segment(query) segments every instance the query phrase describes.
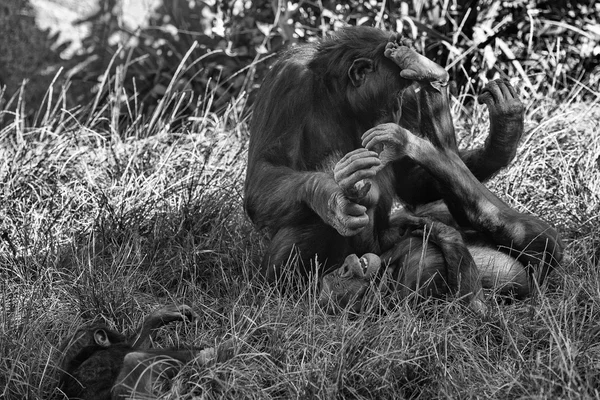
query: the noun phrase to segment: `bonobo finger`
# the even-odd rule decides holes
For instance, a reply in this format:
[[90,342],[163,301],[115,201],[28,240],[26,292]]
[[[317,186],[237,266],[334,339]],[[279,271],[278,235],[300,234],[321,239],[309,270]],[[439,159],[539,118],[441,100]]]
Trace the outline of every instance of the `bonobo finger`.
[[502,93],[503,98],[506,100],[510,100],[510,99],[514,98],[513,94],[509,89],[509,85],[507,81],[503,80],[498,80],[498,85]]
[[[363,134],[361,140],[362,138],[362,145],[366,148],[372,151],[373,147],[374,146],[367,146],[368,143],[372,142],[374,138],[379,137],[385,134],[388,130],[387,128],[383,127],[379,125],[375,127],[370,129]],[[375,151],[378,155],[380,151],[379,152]]]
[[505,81],[505,85],[512,98],[517,99],[518,97],[515,90],[511,84],[507,81]]
[[411,134],[409,131],[394,123],[384,123],[376,126],[370,129],[363,134],[361,138],[363,147],[367,147],[364,145],[373,138],[377,136],[381,136],[388,133],[390,138],[397,138],[401,143],[406,137],[406,136]]
[[363,143],[364,146],[369,149],[378,149],[380,155],[384,149],[383,147],[384,145],[396,142],[394,135],[387,132],[378,133],[371,136],[364,140]]
[[334,178],[338,184],[345,179],[358,172],[363,171],[367,171],[375,167],[379,166],[381,163],[376,152],[368,151],[369,156],[364,158],[360,158],[355,160],[350,163],[345,165],[337,164],[334,169]]
[[348,229],[355,233],[357,233],[368,225],[369,221],[369,217],[365,214],[366,215],[352,217],[348,217],[346,224],[345,224]]
[[342,211],[345,214],[351,216],[357,217],[362,216],[366,216],[367,207],[363,206],[349,201],[348,202],[344,207]]
[[503,101],[504,97],[501,89],[500,89],[498,81],[490,81],[486,86],[484,90],[484,91],[487,90],[492,96],[495,103],[499,103]]
[[343,189],[345,195],[349,200],[353,202],[358,203],[364,199],[368,195],[370,190],[372,186],[369,181],[360,181],[355,185]]
[[490,92],[485,89],[484,90],[478,97],[478,103],[480,104],[484,104],[484,103],[489,107],[493,106],[493,98]]
[[339,186],[344,190],[349,188],[353,188],[355,184],[364,179],[373,178],[376,174],[378,172],[381,162],[378,158],[377,166],[372,167],[368,169],[359,170],[349,176],[339,180],[340,181],[336,180]]
[[372,154],[373,152],[361,147],[357,149],[351,151],[344,155],[337,164],[343,166],[347,165],[358,159],[359,159],[371,156],[376,156],[376,154]]

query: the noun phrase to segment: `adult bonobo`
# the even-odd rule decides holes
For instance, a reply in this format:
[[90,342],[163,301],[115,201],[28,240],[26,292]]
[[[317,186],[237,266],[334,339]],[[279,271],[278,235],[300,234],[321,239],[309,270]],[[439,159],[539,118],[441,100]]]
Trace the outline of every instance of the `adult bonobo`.
[[[501,81],[490,82],[479,99],[489,108],[491,126],[489,137],[481,148],[468,151],[458,151],[448,100],[447,85],[448,75],[443,68],[415,52],[409,41],[373,28],[355,27],[345,29],[318,43],[290,49],[273,67],[265,79],[256,100],[251,126],[248,167],[245,186],[245,208],[254,224],[269,231],[270,243],[261,265],[262,274],[272,282],[288,272],[283,270],[295,250],[299,257],[299,272],[306,277],[313,271],[315,258],[328,272],[343,265],[333,278],[364,278],[368,259],[359,257],[367,253],[381,256],[384,265],[391,264],[394,276],[402,286],[412,290],[419,288],[430,294],[443,294],[449,289],[464,297],[476,309],[483,308],[481,286],[503,286],[502,290],[522,296],[530,291],[529,277],[535,272],[539,282],[560,261],[562,250],[556,231],[536,217],[516,212],[491,193],[480,183],[511,162],[523,130],[523,106],[508,83]],[[407,207],[399,213],[391,214],[394,199],[398,199]],[[431,245],[416,237],[424,231],[430,233]]]

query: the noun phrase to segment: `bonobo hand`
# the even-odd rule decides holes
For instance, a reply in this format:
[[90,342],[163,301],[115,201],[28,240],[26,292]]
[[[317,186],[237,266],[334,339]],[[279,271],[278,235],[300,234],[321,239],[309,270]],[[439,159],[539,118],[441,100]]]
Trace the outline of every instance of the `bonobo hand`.
[[478,102],[481,104],[485,103],[488,107],[490,120],[490,133],[485,143],[484,151],[491,161],[501,167],[506,166],[515,156],[518,144],[524,130],[524,106],[518,98],[513,88],[507,81],[501,80],[496,80],[488,83],[484,89],[483,93],[479,95]]
[[170,304],[162,308],[153,311],[145,320],[147,322],[152,321],[152,324],[159,326],[166,325],[172,322],[181,321],[193,321],[199,318],[194,310],[189,305],[174,305]]
[[348,153],[334,166],[334,179],[349,200],[362,205],[369,206],[377,203],[378,191],[376,188],[371,189],[372,185],[369,179],[374,177],[381,163],[377,153],[368,150],[364,148],[359,148]]
[[327,206],[327,214],[325,219],[328,224],[337,230],[340,235],[347,237],[356,235],[369,224],[369,218],[366,207],[349,200],[341,189],[335,191],[330,195]]
[[398,36],[394,35],[387,44],[384,55],[401,68],[400,76],[403,78],[420,82],[428,82],[435,88],[439,90],[439,86],[446,86],[448,83],[449,75],[445,69],[436,63],[417,53],[414,49],[411,41]]
[[377,168],[381,169],[389,163],[397,160],[408,154],[409,147],[413,134],[407,130],[394,123],[381,124],[365,132],[362,137],[362,144],[366,149],[378,152],[381,165]]
[[372,253],[366,253],[360,258],[354,254],[347,256],[342,266],[323,277],[322,287],[318,303],[328,314],[333,314],[338,310],[347,308],[356,313],[360,311],[363,297],[370,283],[370,280],[376,276],[381,266],[381,261],[379,257]]

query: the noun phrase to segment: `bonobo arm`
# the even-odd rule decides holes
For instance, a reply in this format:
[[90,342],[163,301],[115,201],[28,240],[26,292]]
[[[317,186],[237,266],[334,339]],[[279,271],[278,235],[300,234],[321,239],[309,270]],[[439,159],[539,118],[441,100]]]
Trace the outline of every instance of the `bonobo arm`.
[[[508,165],[515,155],[518,143],[523,133],[523,120],[524,108],[509,83],[498,79],[487,84],[478,101],[487,105],[490,117],[490,132],[484,146],[477,149],[459,152],[457,148],[447,89],[448,75],[443,68],[415,51],[410,41],[393,35],[386,47],[385,56],[395,62],[401,69],[401,77],[419,82],[420,87],[418,96],[413,88],[406,90],[403,95],[403,113],[401,125],[426,138],[437,148],[444,148],[460,154],[461,159],[478,180],[483,181],[489,178],[500,169]],[[441,195],[435,180],[429,173],[408,160],[401,160],[395,164],[397,180],[398,195],[409,204],[421,204],[440,199]]]
[[482,93],[478,98],[479,103],[484,104],[488,107],[490,123],[490,131],[483,147],[467,151],[461,152],[461,158],[465,164],[480,181],[484,181],[509,164],[515,157],[518,145],[524,130],[524,106],[518,98],[514,89],[506,80],[495,80],[487,84]]
[[555,229],[543,221],[533,216],[515,211],[491,192],[475,178],[455,152],[434,146],[431,141],[418,137],[395,124],[384,124],[367,131],[363,136],[363,144],[367,149],[382,148],[382,160],[392,160],[407,157],[413,160],[435,177],[444,195],[444,199],[454,218],[463,225],[467,225],[484,234],[503,250],[526,266],[530,265],[537,276],[538,282],[542,282],[548,273],[559,265],[562,258],[563,246]]
[[[517,98],[513,88],[506,81],[498,80],[489,83],[479,97],[479,102],[487,105],[490,117],[490,133],[483,146],[475,149],[458,151],[460,158],[475,177],[482,182],[488,179],[511,162],[515,157],[518,144],[524,129],[523,116],[525,107]],[[436,91],[424,85],[418,96],[408,103],[419,105],[419,111],[411,109],[409,104],[404,112],[415,113],[418,124],[411,123],[406,119],[409,130],[418,130],[419,134],[429,140],[436,148],[445,148],[456,152],[455,135],[445,87],[435,96]],[[437,181],[425,170],[411,160],[404,158],[393,163],[397,179],[397,193],[403,201],[412,205],[429,203],[440,199],[441,195]],[[406,96],[415,96],[413,92]]]
[[348,200],[331,173],[319,171],[297,171],[289,167],[277,166],[263,160],[258,160],[248,171],[246,183],[245,207],[251,219],[260,228],[268,228],[272,231],[276,231],[283,226],[289,225],[310,218],[310,210],[318,215],[324,222],[333,227],[343,236],[351,236],[357,233],[367,225],[369,221],[365,207]]

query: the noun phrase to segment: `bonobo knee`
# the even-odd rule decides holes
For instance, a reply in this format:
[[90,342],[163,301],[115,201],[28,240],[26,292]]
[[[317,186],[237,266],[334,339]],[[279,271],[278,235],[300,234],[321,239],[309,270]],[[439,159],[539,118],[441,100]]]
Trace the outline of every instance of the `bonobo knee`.
[[341,265],[345,257],[350,254],[350,250],[347,238],[338,235],[332,227],[321,224],[308,224],[298,227],[285,227],[279,230],[272,238],[261,264],[261,273],[267,282],[276,283],[286,276],[290,277],[296,275],[303,279],[307,279],[319,269],[319,273],[323,274]]
[[405,296],[412,292],[417,292],[424,297],[440,297],[446,295],[449,291],[447,277],[447,272],[446,263],[442,252],[438,246],[430,242],[424,244],[422,238],[414,237],[409,237],[401,242],[397,248],[399,257],[397,261],[396,280],[401,286],[400,291],[403,296]]
[[514,243],[514,247],[520,249],[517,254],[513,253],[512,249],[505,249],[525,266],[529,266],[534,268],[533,272],[537,272],[538,281],[541,283],[550,271],[558,266],[563,257],[564,246],[556,230],[548,224],[535,216],[526,214],[519,214],[513,218],[508,219],[505,225],[508,229],[509,239]]

